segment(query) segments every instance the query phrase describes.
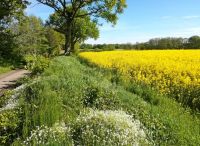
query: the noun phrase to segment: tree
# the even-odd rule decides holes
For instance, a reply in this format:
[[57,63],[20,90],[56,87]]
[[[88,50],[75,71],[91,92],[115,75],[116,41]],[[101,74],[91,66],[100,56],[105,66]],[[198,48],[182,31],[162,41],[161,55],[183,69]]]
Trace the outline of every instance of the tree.
[[90,18],[91,17],[85,17],[84,19],[80,18],[76,19],[73,24],[72,26],[73,26],[71,41],[71,48],[73,52],[74,48],[74,47],[76,43],[81,43],[90,38],[97,39],[99,36],[99,30],[96,23],[91,21]]
[[[102,18],[111,23],[115,24],[117,20],[117,14],[122,13],[124,8],[126,7],[126,1],[124,0],[36,0],[39,2],[52,8],[57,12],[59,16],[64,18],[66,22],[67,31],[65,33],[65,52],[66,54],[70,53],[71,49],[71,45],[72,29],[74,21],[77,18],[83,18],[87,16],[91,16],[95,19]],[[86,11],[83,14],[78,12],[82,10]]]
[[45,32],[45,36],[47,40],[48,45],[49,47],[47,51],[48,52],[48,56],[52,56],[59,55],[61,50],[63,49],[64,43],[64,38],[63,34],[60,33],[56,31],[49,27],[46,27]]
[[188,41],[188,47],[192,49],[199,49],[200,47],[200,37],[198,36],[193,36],[189,38]]
[[6,24],[11,21],[13,17],[16,18],[21,17],[19,16],[23,15],[23,11],[26,7],[28,3],[28,1],[26,0],[1,0],[0,3],[0,24],[1,26]]
[[49,46],[48,45],[48,41],[45,36],[45,29],[43,23],[41,19],[36,17],[37,16],[26,16],[26,18],[13,26],[12,30],[13,34],[17,36],[16,38],[15,36],[15,41],[17,44],[17,46],[15,50],[16,53],[22,56],[26,54],[42,54],[46,53]]
[[0,50],[0,56],[6,58],[12,58],[12,56],[11,56],[13,52],[12,51],[15,45],[15,42],[13,41],[14,37],[10,32],[10,26],[11,26],[13,22],[19,21],[19,20],[23,15],[23,11],[26,7],[28,3],[26,0],[1,0],[0,3],[0,43],[1,41]]
[[[73,22],[72,26],[73,28],[71,32],[71,49],[72,53],[74,51],[74,47],[76,43],[81,43],[88,39],[88,38],[92,38],[97,39],[99,35],[99,31],[96,22],[91,21],[89,16],[84,17],[86,18],[76,18]],[[61,16],[60,18],[56,11],[54,14],[50,15],[48,22],[47,20],[47,25],[51,27],[55,30],[63,34],[65,34],[68,29],[67,27],[67,23],[65,19]],[[84,13],[83,10],[82,13]]]
[[80,48],[84,50],[89,50],[93,49],[93,45],[91,44],[81,44]]

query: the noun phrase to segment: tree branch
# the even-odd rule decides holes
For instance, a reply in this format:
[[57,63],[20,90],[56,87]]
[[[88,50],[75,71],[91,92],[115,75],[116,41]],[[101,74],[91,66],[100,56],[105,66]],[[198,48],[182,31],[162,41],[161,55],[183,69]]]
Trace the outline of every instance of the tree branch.
[[99,13],[100,12],[103,10],[103,7],[101,7],[97,8],[95,10],[95,8],[91,11],[87,13],[78,15],[75,17],[83,17],[88,16]]

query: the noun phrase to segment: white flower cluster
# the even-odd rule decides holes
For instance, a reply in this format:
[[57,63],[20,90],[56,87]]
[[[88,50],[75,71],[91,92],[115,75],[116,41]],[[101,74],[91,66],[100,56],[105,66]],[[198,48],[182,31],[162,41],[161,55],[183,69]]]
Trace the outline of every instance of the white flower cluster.
[[82,132],[76,134],[79,135],[79,139],[77,139],[77,145],[99,145],[103,146],[110,145],[114,145],[123,146],[132,145],[136,146],[141,145],[145,145],[149,142],[146,139],[146,135],[141,124],[139,120],[133,120],[132,116],[129,115],[122,111],[113,111],[109,110],[105,111],[91,110],[90,108],[89,112],[85,112],[81,114],[81,116],[77,119],[77,123],[76,125],[77,131],[81,131]]
[[20,94],[20,91],[24,89],[26,85],[22,85],[13,90],[13,95],[11,95],[11,96],[4,107],[0,108],[0,112],[7,110],[14,109],[18,104],[18,98]]
[[42,144],[47,145],[51,143],[52,142],[56,142],[58,143],[66,139],[66,134],[71,132],[69,127],[65,127],[65,125],[63,124],[56,124],[52,127],[42,126],[37,126],[35,130],[31,131],[31,133],[30,137],[26,138],[25,142],[24,140],[23,143],[25,145],[40,145]]

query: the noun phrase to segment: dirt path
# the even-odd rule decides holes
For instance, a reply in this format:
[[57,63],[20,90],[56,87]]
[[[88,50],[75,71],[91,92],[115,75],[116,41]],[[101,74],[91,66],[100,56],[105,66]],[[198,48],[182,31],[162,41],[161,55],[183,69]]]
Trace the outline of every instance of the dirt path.
[[16,83],[16,79],[17,80],[27,75],[28,73],[29,75],[29,71],[21,69],[17,69],[19,70],[14,70],[10,72],[0,75],[0,92],[4,89],[8,88]]

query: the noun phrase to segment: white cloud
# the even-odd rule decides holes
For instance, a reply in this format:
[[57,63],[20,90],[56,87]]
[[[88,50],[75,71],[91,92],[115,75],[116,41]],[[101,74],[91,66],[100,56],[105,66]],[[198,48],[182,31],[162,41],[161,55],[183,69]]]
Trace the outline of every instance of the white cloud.
[[193,15],[189,16],[184,16],[181,18],[186,19],[196,19],[200,18],[200,16],[196,15],[191,16]]

